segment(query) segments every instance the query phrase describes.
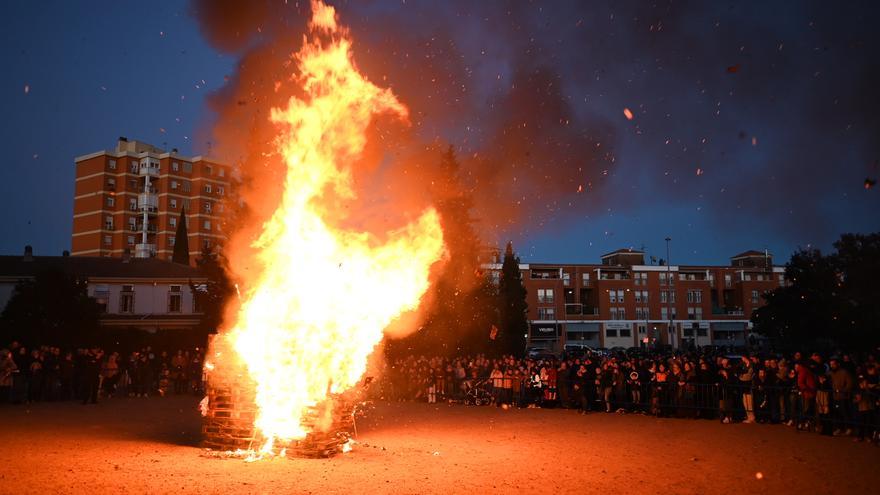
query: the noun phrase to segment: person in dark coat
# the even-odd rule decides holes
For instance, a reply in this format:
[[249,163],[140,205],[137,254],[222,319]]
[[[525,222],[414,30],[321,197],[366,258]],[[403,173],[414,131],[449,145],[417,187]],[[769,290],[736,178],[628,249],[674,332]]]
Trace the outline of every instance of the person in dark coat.
[[83,387],[82,404],[97,404],[98,394],[100,383],[100,377],[101,373],[103,352],[98,348],[94,348],[86,351],[83,374]]
[[590,379],[585,365],[580,365],[577,370],[572,384],[572,388],[575,402],[578,408],[580,413],[587,413],[590,409],[590,405],[587,392],[594,386],[593,381]]

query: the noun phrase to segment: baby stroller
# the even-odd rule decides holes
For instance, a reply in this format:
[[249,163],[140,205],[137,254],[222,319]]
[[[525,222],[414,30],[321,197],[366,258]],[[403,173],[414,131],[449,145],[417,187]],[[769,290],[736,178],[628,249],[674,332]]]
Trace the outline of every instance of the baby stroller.
[[466,389],[464,403],[470,405],[482,406],[491,404],[493,400],[493,397],[489,390],[490,379],[476,380]]

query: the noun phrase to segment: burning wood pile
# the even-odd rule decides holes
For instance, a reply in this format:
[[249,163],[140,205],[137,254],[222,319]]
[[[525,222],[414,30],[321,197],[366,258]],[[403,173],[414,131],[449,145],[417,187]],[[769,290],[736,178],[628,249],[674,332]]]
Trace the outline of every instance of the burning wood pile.
[[300,424],[309,432],[304,438],[287,441],[275,441],[266,449],[267,439],[255,429],[255,420],[258,410],[254,397],[254,382],[245,376],[239,376],[240,384],[219,378],[209,379],[206,397],[203,402],[202,446],[215,456],[228,457],[251,457],[261,455],[271,456],[275,455],[312,458],[329,457],[347,450],[356,431],[355,417],[358,394],[351,393],[330,396],[319,406],[307,408]]

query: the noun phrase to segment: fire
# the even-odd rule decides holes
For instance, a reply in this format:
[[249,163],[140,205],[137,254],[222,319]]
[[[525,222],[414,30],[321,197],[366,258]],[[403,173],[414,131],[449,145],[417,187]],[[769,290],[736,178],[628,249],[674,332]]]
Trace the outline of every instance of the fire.
[[340,393],[358,384],[366,370],[368,358],[382,339],[384,329],[404,312],[416,309],[429,285],[429,269],[443,255],[443,237],[437,212],[429,208],[408,224],[379,240],[374,234],[337,228],[329,218],[339,218],[339,212],[324,199],[328,193],[343,200],[355,198],[349,164],[359,157],[366,144],[366,129],[376,115],[387,113],[406,121],[408,109],[387,89],[381,89],[366,79],[354,66],[348,29],[338,26],[335,8],[313,0],[309,33],[295,59],[299,72],[295,79],[303,91],[302,97],[291,97],[286,108],[274,108],[270,117],[279,129],[277,148],[287,166],[283,199],[254,244],[261,271],[243,290],[235,322],[225,335],[243,361],[256,386],[256,428],[267,441],[262,451],[271,451],[273,442],[303,438],[310,430],[302,421],[309,408],[326,407],[329,394]]

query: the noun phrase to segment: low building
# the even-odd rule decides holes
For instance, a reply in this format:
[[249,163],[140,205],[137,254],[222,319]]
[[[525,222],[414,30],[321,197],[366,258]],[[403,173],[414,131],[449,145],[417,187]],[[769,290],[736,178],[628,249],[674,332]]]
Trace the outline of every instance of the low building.
[[[529,329],[528,345],[560,351],[568,344],[595,348],[669,346],[680,348],[696,345],[741,346],[746,344],[751,327],[750,318],[753,311],[764,304],[763,294],[784,284],[784,267],[774,266],[769,252],[749,251],[732,257],[730,266],[690,265],[646,265],[643,251],[621,249],[602,256],[599,264],[530,263],[519,265],[527,292]],[[501,263],[483,265],[487,270],[501,272]]]
[[0,256],[0,308],[5,308],[20,281],[35,278],[39,273],[56,270],[87,281],[88,294],[97,301],[103,310],[99,321],[101,326],[154,332],[167,329],[180,330],[194,329],[200,324],[203,313],[197,306],[190,287],[191,282],[197,286],[205,284],[207,280],[196,268],[155,258],[44,256],[34,256],[29,246],[23,256]]

